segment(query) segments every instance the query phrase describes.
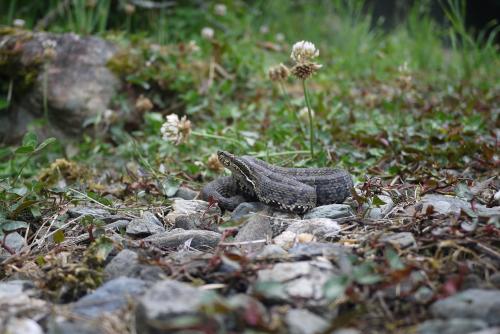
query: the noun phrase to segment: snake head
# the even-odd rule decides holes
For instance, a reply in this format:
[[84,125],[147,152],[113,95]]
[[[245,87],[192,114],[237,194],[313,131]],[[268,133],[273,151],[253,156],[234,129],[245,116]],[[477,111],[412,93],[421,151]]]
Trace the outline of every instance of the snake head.
[[232,160],[233,162],[236,158],[234,155],[228,152],[224,151],[218,151],[217,154],[218,159],[225,167],[229,168],[231,166]]
[[234,174],[242,176],[249,180],[252,178],[252,173],[248,165],[240,158],[228,152],[224,151],[218,151],[217,154],[219,161]]

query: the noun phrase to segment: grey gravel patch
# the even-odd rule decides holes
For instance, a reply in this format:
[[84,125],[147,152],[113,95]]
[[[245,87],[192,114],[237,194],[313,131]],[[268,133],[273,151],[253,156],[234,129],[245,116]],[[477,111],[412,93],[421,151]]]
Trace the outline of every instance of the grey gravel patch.
[[380,239],[381,242],[389,243],[390,244],[397,248],[403,249],[411,247],[412,248],[417,246],[416,240],[411,232],[402,232],[398,233],[387,233],[381,236]]
[[32,297],[39,295],[39,291],[36,288],[33,282],[28,280],[13,280],[11,281],[0,282],[0,300],[3,299],[15,298],[18,295],[24,295]]
[[292,309],[286,314],[285,321],[291,334],[311,334],[322,333],[328,328],[329,324],[326,320],[315,314],[305,309]]
[[127,226],[126,231],[127,234],[137,236],[148,236],[154,234],[160,233],[166,231],[163,225],[158,219],[155,215],[150,212],[144,212],[141,218],[136,218],[131,221]]
[[78,206],[68,210],[68,213],[71,218],[75,218],[81,216],[90,216],[95,219],[99,219],[103,221],[107,224],[112,223],[116,221],[123,220],[130,220],[130,218],[122,215],[116,214],[111,214],[108,210],[100,208],[94,207]]
[[336,244],[330,243],[310,242],[312,243],[306,243],[298,244],[287,251],[292,256],[300,258],[305,258],[303,257],[311,258],[321,256],[328,258],[332,258],[337,259],[350,253],[351,251],[350,249]]
[[277,263],[271,268],[258,271],[256,284],[258,285],[273,282],[280,283],[286,296],[286,299],[298,299],[303,300],[305,304],[311,306],[322,305],[326,303],[324,299],[324,285],[335,273],[334,268],[330,262],[326,260],[318,260],[281,263]]
[[90,294],[83,297],[70,306],[72,312],[80,316],[92,319],[101,316],[105,313],[113,313],[125,307],[135,297],[142,295],[146,290],[149,285],[150,284],[140,279],[124,277],[120,277],[107,282]]
[[434,316],[444,318],[472,318],[479,319],[491,325],[497,326],[500,325],[500,317],[498,316],[500,313],[500,290],[469,289],[461,292],[442,300],[435,302],[430,309]]
[[260,251],[266,244],[266,242],[272,238],[272,231],[270,223],[270,218],[264,215],[254,214],[256,215],[251,216],[248,220],[240,229],[234,240],[235,243],[242,242],[251,242],[237,246],[241,249],[246,252],[253,252]]
[[271,244],[267,245],[265,245],[263,249],[258,253],[256,257],[260,259],[277,259],[287,257],[288,255],[287,251],[286,251],[281,247],[277,245]]
[[231,221],[239,222],[243,219],[248,218],[253,214],[261,211],[266,209],[267,207],[266,205],[260,202],[243,202],[238,205],[233,211],[230,218]]
[[137,333],[164,333],[172,331],[176,325],[175,320],[189,319],[195,323],[203,322],[204,318],[198,310],[205,302],[214,297],[214,293],[209,291],[204,291],[182,282],[178,282],[173,280],[165,280],[156,283],[139,299],[139,303],[136,312],[136,329]]
[[189,188],[185,187],[180,187],[176,192],[173,197],[182,198],[180,199],[188,200],[192,200],[196,198],[198,194],[198,192]]
[[349,205],[345,204],[330,204],[328,205],[321,206],[314,208],[304,215],[304,219],[321,218],[328,218],[333,219],[344,218],[354,216],[354,213]]
[[221,238],[221,234],[216,232],[205,230],[192,230],[174,229],[174,230],[153,235],[143,239],[143,241],[150,242],[157,247],[171,249],[175,249],[181,246],[205,251],[213,249],[217,246]]
[[337,236],[341,228],[337,222],[331,219],[327,218],[314,218],[312,219],[307,219],[295,221],[290,224],[286,230],[297,234],[304,233],[308,233],[313,235],[319,239],[326,239]]
[[447,320],[438,319],[428,320],[418,325],[416,331],[417,334],[469,334],[475,331],[482,330],[487,328],[486,322],[476,319],[470,319],[454,318],[452,319],[445,319]]
[[205,229],[216,230],[217,226],[214,223],[214,218],[221,215],[220,209],[216,206],[209,207],[208,202],[197,200],[191,200],[175,199],[172,204],[172,210],[166,217],[166,221],[177,228],[182,228],[187,230],[196,229]]
[[469,215],[473,217],[475,216],[486,217],[496,217],[500,216],[500,206],[489,208],[480,204],[475,204],[473,211],[470,203],[457,197],[454,197],[436,194],[426,194],[416,206],[420,208],[422,212],[426,212],[428,207],[432,206],[435,212],[445,215],[459,215],[461,210],[465,211]]
[[104,270],[105,276],[108,281],[123,276],[143,279],[146,281],[156,281],[160,279],[164,276],[163,272],[159,267],[155,266],[142,264],[140,263],[138,254],[133,251],[126,249],[124,249],[117,254],[106,266]]

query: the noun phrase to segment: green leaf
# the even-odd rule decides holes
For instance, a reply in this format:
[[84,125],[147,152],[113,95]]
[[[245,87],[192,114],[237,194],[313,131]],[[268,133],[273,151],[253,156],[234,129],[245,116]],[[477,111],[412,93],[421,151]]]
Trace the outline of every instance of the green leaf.
[[355,281],[359,284],[368,285],[376,283],[381,281],[382,280],[381,276],[375,273],[374,271],[373,264],[369,262],[365,262],[353,268],[353,270],[352,274]]
[[11,156],[12,150],[10,148],[6,147],[2,148],[0,148],[0,161],[5,158],[9,156],[10,154]]
[[349,277],[345,275],[335,276],[331,278],[324,284],[323,288],[325,296],[328,300],[334,300],[342,296],[349,285],[350,281]]
[[3,98],[0,98],[0,110],[7,108],[9,105],[9,101]]
[[179,180],[171,179],[169,178],[161,183],[162,189],[163,194],[168,197],[171,197],[175,195],[179,188],[181,183]]
[[391,269],[396,270],[400,270],[405,268],[404,264],[399,257],[396,251],[391,247],[386,247],[385,257],[391,268]]
[[0,220],[0,229],[5,232],[11,232],[19,229],[28,228],[28,223],[21,221],[5,219]]
[[33,146],[21,146],[15,150],[15,154],[26,154],[31,153],[35,151],[35,147]]
[[36,147],[38,142],[38,139],[36,134],[32,132],[27,132],[24,136],[22,142],[22,146],[27,146]]
[[54,242],[58,244],[62,243],[65,239],[64,231],[60,229],[61,230],[58,230],[54,233],[53,238]]
[[87,195],[88,196],[93,199],[102,204],[107,206],[111,206],[113,205],[112,201],[93,192],[88,192]]
[[35,259],[35,261],[39,267],[45,266],[46,262],[43,256],[41,255],[39,256]]
[[56,142],[56,138],[52,137],[50,137],[42,142],[35,150],[35,152],[38,152],[45,148],[47,146],[55,142]]
[[259,282],[255,284],[254,288],[255,293],[259,294],[269,299],[286,299],[287,295],[285,291],[284,284],[280,282],[271,281],[267,281],[265,282]]
[[94,254],[98,260],[102,261],[106,260],[107,256],[110,254],[114,247],[113,241],[106,237],[102,237],[98,239],[97,239],[93,247],[94,247]]
[[385,202],[379,198],[379,197],[375,195],[372,200],[372,204],[378,207],[386,204],[386,202]]

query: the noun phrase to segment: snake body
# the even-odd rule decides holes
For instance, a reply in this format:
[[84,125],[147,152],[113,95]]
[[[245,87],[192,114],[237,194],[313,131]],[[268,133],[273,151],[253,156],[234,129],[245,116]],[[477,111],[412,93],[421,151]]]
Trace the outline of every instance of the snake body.
[[272,165],[250,156],[238,157],[227,152],[219,151],[218,156],[220,162],[232,172],[232,176],[221,177],[207,184],[201,191],[201,198],[205,200],[214,199],[222,209],[232,210],[242,202],[256,199],[264,203],[289,211],[303,213],[317,206],[333,203],[341,203],[348,197],[353,186],[351,175],[346,170],[329,168],[287,168]]

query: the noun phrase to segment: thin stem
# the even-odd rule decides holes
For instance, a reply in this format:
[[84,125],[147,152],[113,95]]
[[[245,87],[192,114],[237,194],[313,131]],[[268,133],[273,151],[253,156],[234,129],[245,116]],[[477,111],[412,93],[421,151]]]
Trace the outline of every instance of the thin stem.
[[49,68],[48,63],[47,61],[44,66],[43,83],[43,88],[42,86],[43,92],[42,91],[43,97],[43,102],[44,116],[48,124],[49,119],[48,118],[48,72]]
[[238,144],[241,145],[241,141],[238,140],[233,138],[222,136],[204,133],[196,132],[197,131],[192,131],[191,134],[192,135],[206,138],[219,139],[230,141]]
[[313,146],[314,136],[313,124],[312,111],[310,100],[306,84],[306,80],[302,80],[305,99],[308,111],[310,139],[310,150],[311,158],[314,158],[314,150]]

